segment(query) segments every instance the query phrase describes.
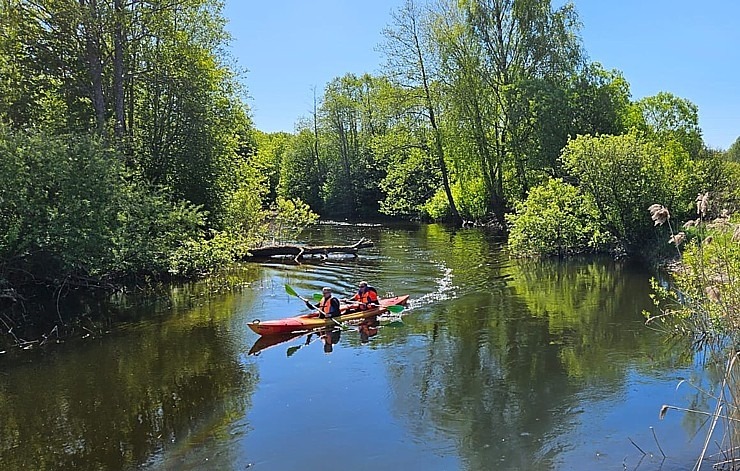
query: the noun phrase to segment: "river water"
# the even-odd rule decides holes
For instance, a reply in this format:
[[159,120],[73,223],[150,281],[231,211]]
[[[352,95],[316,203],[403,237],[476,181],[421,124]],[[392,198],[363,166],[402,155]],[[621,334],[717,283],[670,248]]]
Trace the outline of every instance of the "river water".
[[[341,470],[413,469],[434,470],[556,470],[691,469],[703,445],[706,427],[700,416],[673,411],[658,419],[662,404],[709,410],[713,405],[705,393],[688,383],[710,389],[712,381],[685,347],[644,326],[643,309],[652,309],[648,272],[632,262],[606,259],[524,262],[512,261],[501,242],[476,229],[455,231],[435,224],[387,227],[328,225],[314,228],[304,239],[310,244],[347,243],[365,236],[377,243],[357,258],[335,256],[323,262],[247,264],[206,282],[170,288],[158,296],[121,297],[78,308],[92,311],[88,335],[25,353],[12,349],[0,355],[0,470],[105,469],[186,470],[302,469]],[[412,300],[400,319],[383,319],[379,327],[361,331],[354,327],[324,335],[300,336],[264,349],[246,323],[304,313],[304,304],[286,294],[284,284],[309,297],[327,284],[340,294],[350,294],[362,278],[377,287],[380,294],[409,294]],[[113,324],[95,320],[101,317],[118,319]]]

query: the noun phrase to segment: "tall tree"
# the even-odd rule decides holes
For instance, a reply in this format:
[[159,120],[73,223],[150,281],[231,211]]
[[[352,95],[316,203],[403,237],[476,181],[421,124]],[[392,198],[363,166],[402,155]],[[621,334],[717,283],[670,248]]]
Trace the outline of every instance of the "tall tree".
[[384,176],[376,164],[376,159],[371,145],[375,135],[385,129],[385,123],[375,111],[379,79],[366,74],[362,76],[348,74],[331,81],[326,87],[320,112],[325,148],[323,161],[325,170],[322,192],[326,211],[337,216],[347,217],[368,216],[378,212],[378,202],[382,197],[378,189],[379,182]]
[[101,134],[105,133],[106,111],[106,102],[103,91],[103,61],[102,16],[98,6],[97,0],[79,0],[81,11],[81,29],[85,45],[87,66],[90,81],[89,94],[94,111],[97,132]]
[[726,156],[728,160],[740,163],[740,137],[738,137],[726,152]]
[[114,113],[115,118],[114,133],[119,140],[123,138],[126,132],[124,84],[125,78],[124,51],[125,33],[124,35],[125,12],[123,0],[114,0],[113,23],[113,43],[114,47],[113,64],[113,79]]
[[[552,7],[550,0],[465,0],[443,3],[437,13],[436,24],[440,25],[438,41],[445,57],[446,74],[459,90],[464,90],[468,104],[459,108],[463,120],[480,125],[476,155],[488,176],[495,212],[502,215],[507,198],[504,184],[496,184],[507,172],[514,176],[509,183],[513,195],[525,195],[530,185],[527,177],[532,138],[538,128],[533,104],[537,95],[574,74],[582,64],[582,53],[578,34],[578,20],[573,5],[568,4],[556,9]],[[476,98],[472,93],[482,94]]]
[[432,141],[431,148],[441,172],[443,186],[453,219],[458,223],[462,220],[452,193],[449,173],[445,156],[443,135],[438,121],[439,97],[433,89],[438,73],[438,58],[434,56],[430,41],[428,25],[424,23],[422,12],[412,0],[408,0],[393,16],[393,24],[384,30],[386,41],[383,48],[387,59],[387,73],[400,86],[419,91],[419,108],[408,110],[412,113],[423,112],[431,129]]

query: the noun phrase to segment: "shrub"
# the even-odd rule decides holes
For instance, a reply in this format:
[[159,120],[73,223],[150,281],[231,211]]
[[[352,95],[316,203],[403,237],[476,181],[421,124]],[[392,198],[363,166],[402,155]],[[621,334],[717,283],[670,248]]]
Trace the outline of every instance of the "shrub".
[[162,189],[141,182],[137,175],[127,171],[117,153],[93,136],[51,136],[43,134],[12,133],[0,128],[0,261],[0,272],[10,281],[28,279],[45,280],[51,284],[61,284],[72,278],[89,278],[93,281],[112,280],[139,274],[161,275],[170,272],[172,254],[181,249],[183,242],[203,239],[206,212],[187,202],[172,202]]
[[590,198],[581,194],[577,188],[558,179],[551,179],[545,183],[532,189],[524,203],[519,203],[514,214],[507,215],[507,221],[512,226],[509,241],[512,250],[519,255],[550,255],[602,250],[610,239],[599,223],[597,211]]

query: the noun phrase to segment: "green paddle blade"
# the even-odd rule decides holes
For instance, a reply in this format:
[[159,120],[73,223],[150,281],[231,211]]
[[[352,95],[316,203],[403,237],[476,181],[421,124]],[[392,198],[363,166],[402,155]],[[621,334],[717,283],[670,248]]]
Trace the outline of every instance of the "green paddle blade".
[[289,357],[291,356],[298,350],[302,347],[302,345],[298,345],[296,346],[292,346],[287,349],[287,357]]
[[292,287],[287,284],[285,284],[285,290],[288,294],[292,296],[299,297],[297,293]]
[[390,312],[395,313],[399,313],[403,311],[404,310],[404,306],[398,305],[393,305],[384,307]]
[[319,293],[314,293],[312,296],[312,298],[316,301],[321,301],[323,299],[323,295]]

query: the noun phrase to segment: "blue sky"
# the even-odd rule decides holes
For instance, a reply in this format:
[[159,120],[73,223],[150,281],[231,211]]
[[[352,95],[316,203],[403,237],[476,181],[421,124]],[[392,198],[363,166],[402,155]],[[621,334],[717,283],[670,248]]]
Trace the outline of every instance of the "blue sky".
[[[585,48],[591,60],[601,62],[606,68],[621,70],[631,87],[633,100],[667,91],[698,104],[700,123],[705,141],[710,147],[728,148],[740,134],[740,0],[706,0],[702,2],[683,0],[574,0],[583,26],[581,33]],[[403,0],[284,0],[262,1],[226,0],[225,14],[229,22],[227,27],[233,36],[232,51],[240,66],[249,69],[244,80],[251,97],[250,104],[257,128],[266,132],[293,131],[298,118],[308,116],[312,108],[314,86],[319,96],[330,79],[349,73],[378,73],[384,59],[375,47],[382,42],[382,29],[391,22],[390,12],[402,5]]]

